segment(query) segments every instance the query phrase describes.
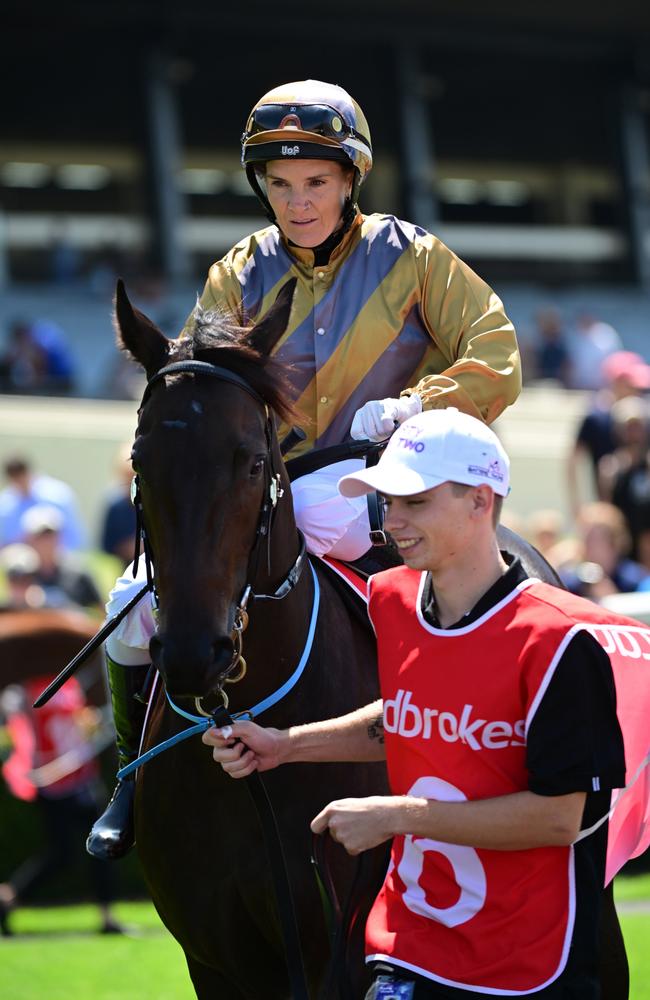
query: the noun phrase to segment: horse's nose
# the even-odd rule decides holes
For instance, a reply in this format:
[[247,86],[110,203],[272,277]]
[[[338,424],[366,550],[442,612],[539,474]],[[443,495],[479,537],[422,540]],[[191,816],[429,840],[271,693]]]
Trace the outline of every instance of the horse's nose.
[[196,697],[205,695],[216,688],[220,677],[232,661],[234,649],[231,637],[221,637],[175,636],[171,634],[160,633],[151,638],[149,647],[152,661],[164,678],[168,690],[171,695]]

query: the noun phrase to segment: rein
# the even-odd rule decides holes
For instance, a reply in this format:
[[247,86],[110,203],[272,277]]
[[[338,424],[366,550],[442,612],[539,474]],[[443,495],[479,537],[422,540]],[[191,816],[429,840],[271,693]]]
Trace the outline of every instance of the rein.
[[[245,717],[254,719],[272,707],[285,697],[298,682],[303,673],[311,653],[320,604],[320,588],[316,573],[310,563],[314,584],[314,596],[309,627],[304,649],[297,666],[288,679],[275,691],[249,709],[234,713],[233,719],[238,720]],[[203,713],[203,717],[191,714],[176,704],[166,691],[167,700],[171,708],[178,714],[195,724],[152,748],[117,772],[117,779],[123,780],[144,764],[173,746],[196,734],[201,733],[215,725],[214,714]],[[228,708],[228,698],[225,692],[222,692],[224,710]]]

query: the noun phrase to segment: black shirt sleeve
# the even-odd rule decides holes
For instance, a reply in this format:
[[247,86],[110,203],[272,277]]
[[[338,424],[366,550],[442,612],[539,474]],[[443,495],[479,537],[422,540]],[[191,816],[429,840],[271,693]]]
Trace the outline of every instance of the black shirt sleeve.
[[530,790],[539,795],[562,795],[577,791],[596,792],[622,787],[625,783],[625,764],[623,739],[616,713],[616,696],[612,668],[608,657],[598,642],[587,631],[580,631],[569,641],[529,728],[527,743],[527,762]]

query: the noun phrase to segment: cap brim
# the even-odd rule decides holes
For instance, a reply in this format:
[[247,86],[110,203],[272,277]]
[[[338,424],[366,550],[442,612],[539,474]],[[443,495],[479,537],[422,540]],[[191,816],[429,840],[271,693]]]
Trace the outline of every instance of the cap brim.
[[393,496],[406,496],[421,493],[443,484],[446,480],[438,477],[426,476],[405,467],[385,465],[382,469],[381,462],[375,466],[358,473],[349,474],[341,478],[338,483],[338,489],[342,496],[351,498],[361,496],[376,491]]
[[341,143],[326,136],[300,129],[285,128],[281,129],[263,131],[255,134],[246,139],[246,146],[253,146],[262,145],[269,142],[280,141],[289,145],[296,141],[309,142],[324,146],[339,148]]

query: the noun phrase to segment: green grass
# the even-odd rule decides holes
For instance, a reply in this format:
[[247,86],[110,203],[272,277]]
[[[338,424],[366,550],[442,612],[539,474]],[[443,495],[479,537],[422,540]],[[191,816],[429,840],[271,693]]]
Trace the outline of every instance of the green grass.
[[[629,960],[631,985],[630,992],[630,1000],[650,1000],[650,873],[626,877],[620,876],[615,880],[615,896]],[[642,906],[642,911],[635,913],[634,906],[647,902],[647,908]]]
[[620,915],[620,920],[624,936],[630,969],[630,1000],[650,1000],[650,956],[649,952],[650,936],[650,913],[636,914],[625,913]]
[[0,939],[0,994],[3,1000],[149,1000],[193,1000],[194,996],[182,951],[161,924],[152,906],[147,903],[122,903],[115,906],[116,917],[127,926],[129,933],[124,936],[97,934],[99,921],[96,909],[91,906],[21,909],[11,916],[15,937]]
[[[0,997],[4,1000],[162,1000],[195,1000],[181,949],[166,931],[150,903],[122,903],[115,906],[115,915],[129,930],[126,936],[100,935],[97,911],[93,906],[21,909],[11,916],[15,937],[0,939]],[[650,874],[616,879],[616,898],[621,910],[621,921],[631,968],[630,1000],[650,1000]],[[634,904],[648,902],[648,912],[633,912]]]
[[650,874],[642,874],[644,875],[624,876],[618,876],[615,882],[615,898],[617,903],[638,900],[646,900],[650,905]]

